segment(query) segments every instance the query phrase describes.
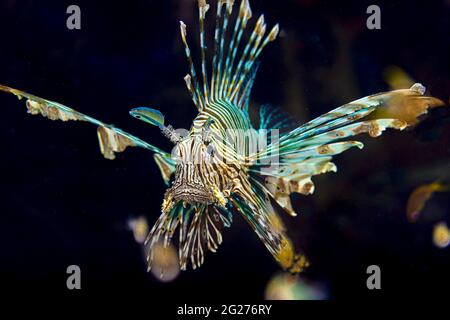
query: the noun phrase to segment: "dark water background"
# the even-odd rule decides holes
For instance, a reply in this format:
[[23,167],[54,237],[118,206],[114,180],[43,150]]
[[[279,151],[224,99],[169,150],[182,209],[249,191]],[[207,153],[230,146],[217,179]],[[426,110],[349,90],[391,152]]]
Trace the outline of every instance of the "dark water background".
[[[233,226],[224,233],[224,241],[217,254],[208,254],[203,268],[182,273],[174,283],[162,284],[148,274],[141,252],[126,224],[131,216],[146,215],[151,225],[158,217],[165,187],[150,153],[137,149],[128,150],[113,161],[104,160],[99,151],[95,127],[85,124],[55,122],[27,115],[23,103],[5,94],[0,94],[0,278],[2,290],[66,292],[66,266],[73,264],[81,266],[83,291],[93,295],[104,292],[141,292],[158,299],[247,298],[262,299],[267,282],[279,267],[244,221],[236,216]],[[449,286],[450,249],[437,249],[432,242],[432,226],[438,221],[449,221],[449,193],[436,194],[426,207],[424,215],[416,224],[409,224],[404,213],[407,199],[413,188],[439,179],[450,184],[450,111],[442,107],[431,112],[427,120],[408,132],[391,131],[376,139],[362,138],[366,145],[363,151],[351,150],[335,159],[339,172],[316,177],[316,192],[311,196],[294,196],[294,206],[301,214],[298,218],[283,217],[296,244],[306,252],[312,263],[304,277],[327,284],[331,299],[353,298],[433,297]],[[160,147],[171,148],[158,130],[130,117],[127,110],[137,106],[157,107],[164,112],[169,122],[176,127],[188,127],[196,112],[182,79],[188,70],[179,37],[178,20],[184,20],[193,37],[197,29],[197,11],[193,1],[26,1],[0,0],[0,82],[64,104],[135,134]],[[448,103],[450,88],[450,1],[376,1],[382,10],[382,30],[370,31],[365,27],[367,2],[359,1],[348,2],[303,0],[253,0],[252,5],[254,16],[264,12],[269,25],[279,21],[283,36],[264,51],[251,105],[269,103],[287,110],[301,123],[354,99],[390,89],[382,77],[385,68],[393,65],[402,68],[415,80],[426,85],[432,94]],[[380,265],[382,272],[382,291],[376,292],[366,290],[366,267],[372,264]],[[66,28],[66,7],[77,3],[82,9],[82,30],[73,32]],[[211,10],[209,24],[214,21]]]

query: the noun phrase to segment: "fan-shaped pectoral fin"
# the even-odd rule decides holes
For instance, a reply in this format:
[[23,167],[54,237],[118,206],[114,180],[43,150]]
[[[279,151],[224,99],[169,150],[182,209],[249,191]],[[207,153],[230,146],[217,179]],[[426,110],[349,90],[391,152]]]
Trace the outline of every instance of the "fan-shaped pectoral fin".
[[92,123],[98,127],[97,134],[101,151],[104,157],[111,160],[115,159],[116,154],[124,151],[129,147],[139,147],[144,148],[156,154],[166,157],[171,157],[169,154],[139,138],[111,125],[107,124],[59,103],[41,98],[17,89],[11,88],[6,86],[0,85],[0,90],[14,95],[20,99],[26,98],[26,106],[29,114],[34,115],[40,115],[51,120],[70,121],[78,121]]
[[174,160],[169,156],[158,154],[154,154],[154,159],[157,165],[160,170],[162,177],[166,185],[169,185],[171,177],[175,173],[176,169],[176,165]]
[[281,235],[280,244],[278,249],[274,255],[274,257],[283,269],[289,272],[294,274],[302,272],[305,268],[309,266],[309,262],[305,255],[300,253],[296,253],[293,245],[291,241],[285,234]]
[[234,194],[231,199],[231,203],[242,215],[256,233],[268,250],[283,269],[293,273],[298,273],[302,271],[310,264],[304,255],[296,253],[292,241],[286,234],[284,225],[279,216],[268,202],[264,203],[257,202],[257,205],[250,200],[247,201]]
[[174,198],[173,197],[173,193],[171,188],[168,188],[164,196],[164,198],[162,206],[162,212],[168,214],[173,208],[175,204]]

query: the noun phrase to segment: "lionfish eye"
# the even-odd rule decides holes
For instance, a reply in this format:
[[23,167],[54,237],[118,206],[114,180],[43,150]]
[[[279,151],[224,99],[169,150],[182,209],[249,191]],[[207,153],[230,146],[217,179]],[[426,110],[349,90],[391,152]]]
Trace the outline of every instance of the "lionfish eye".
[[208,119],[205,123],[203,130],[202,137],[202,139],[205,145],[207,146],[210,144],[211,140],[211,135],[210,137],[211,131],[211,126],[214,122],[215,121],[211,118],[208,118]]
[[215,153],[215,149],[214,149],[213,145],[211,145],[208,143],[209,144],[206,150],[207,153],[212,157],[213,157]]

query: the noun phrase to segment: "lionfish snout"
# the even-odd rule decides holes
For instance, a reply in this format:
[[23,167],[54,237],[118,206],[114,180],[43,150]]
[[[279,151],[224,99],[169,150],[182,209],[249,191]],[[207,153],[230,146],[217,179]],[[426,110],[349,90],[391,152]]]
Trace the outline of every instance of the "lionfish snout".
[[205,204],[211,204],[214,199],[211,192],[206,189],[206,188],[195,186],[188,184],[183,184],[173,189],[173,197],[176,202],[183,201],[192,204],[196,203]]
[[210,204],[214,201],[214,197],[213,193],[203,180],[199,171],[198,165],[190,163],[186,164],[181,164],[177,165],[176,177],[171,189],[172,191],[173,198],[176,202],[183,201],[193,204],[193,203]]

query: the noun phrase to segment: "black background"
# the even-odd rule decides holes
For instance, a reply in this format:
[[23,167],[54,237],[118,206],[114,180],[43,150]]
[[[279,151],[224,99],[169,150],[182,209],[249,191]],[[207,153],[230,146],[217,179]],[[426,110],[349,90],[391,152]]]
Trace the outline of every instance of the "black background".
[[[82,269],[82,294],[119,293],[141,293],[159,300],[192,301],[235,299],[263,299],[266,284],[279,267],[240,216],[235,218],[233,225],[224,235],[224,241],[217,254],[208,254],[203,268],[183,272],[175,282],[164,285],[148,274],[142,253],[126,226],[129,217],[145,215],[151,224],[158,217],[165,187],[150,153],[137,149],[128,150],[113,161],[104,160],[99,151],[95,128],[86,124],[55,122],[26,114],[24,105],[11,96],[1,93],[0,150],[0,279],[3,291],[67,293],[65,268],[74,263]],[[167,150],[171,147],[158,130],[130,117],[127,110],[137,106],[157,107],[164,112],[169,122],[176,127],[188,127],[196,112],[182,79],[188,70],[179,37],[178,20],[185,21],[193,38],[197,29],[197,10],[193,1],[64,1],[25,1],[1,0],[0,5],[0,82],[64,104],[104,121],[115,125]],[[316,193],[310,197],[294,196],[294,206],[302,214],[295,218],[283,216],[293,238],[309,257],[313,265],[305,272],[304,278],[326,284],[331,299],[411,297],[439,297],[444,288],[449,288],[449,250],[433,247],[431,233],[435,222],[449,219],[448,193],[436,194],[427,205],[424,215],[416,224],[409,224],[404,213],[409,193],[419,185],[440,179],[448,183],[450,115],[447,107],[431,111],[430,116],[413,130],[405,132],[388,132],[378,139],[361,138],[367,144],[363,151],[351,150],[336,159],[339,172],[316,178]],[[270,103],[288,110],[301,123],[351,100],[390,88],[383,79],[383,70],[392,64],[401,67],[414,79],[426,85],[432,94],[448,102],[450,62],[450,3],[446,1],[378,1],[382,11],[382,30],[369,31],[365,26],[367,3],[302,0],[253,0],[252,5],[255,16],[263,12],[269,25],[280,22],[282,37],[265,51],[253,94],[253,104]],[[372,264],[380,265],[382,272],[382,291],[374,292],[366,289],[366,267]],[[66,7],[78,3],[82,12],[82,30],[66,29]],[[213,25],[213,9],[207,21]]]

